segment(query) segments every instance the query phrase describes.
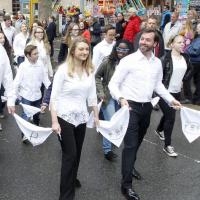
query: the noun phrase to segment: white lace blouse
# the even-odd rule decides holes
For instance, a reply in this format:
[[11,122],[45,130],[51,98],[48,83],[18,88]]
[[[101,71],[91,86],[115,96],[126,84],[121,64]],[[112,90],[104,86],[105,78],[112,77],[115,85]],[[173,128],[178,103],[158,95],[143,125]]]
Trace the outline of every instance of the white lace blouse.
[[60,65],[54,77],[50,103],[52,108],[56,111],[57,115],[57,116],[70,123],[76,126],[80,124],[86,123],[88,121],[89,115],[87,109],[86,100],[89,106],[97,106],[97,102],[96,89],[94,74],[87,75],[85,71],[81,78],[75,73],[74,72],[73,77],[70,77],[67,73],[67,66],[65,62],[64,64]]

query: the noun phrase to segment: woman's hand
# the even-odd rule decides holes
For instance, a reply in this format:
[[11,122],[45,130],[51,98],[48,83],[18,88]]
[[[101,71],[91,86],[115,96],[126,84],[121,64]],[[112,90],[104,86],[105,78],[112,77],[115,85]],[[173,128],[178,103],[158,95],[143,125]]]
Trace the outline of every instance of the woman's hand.
[[97,116],[95,117],[94,118],[94,122],[96,127],[99,127],[100,126],[99,117]]
[[61,132],[60,124],[57,122],[53,122],[52,125],[52,130],[59,135]]

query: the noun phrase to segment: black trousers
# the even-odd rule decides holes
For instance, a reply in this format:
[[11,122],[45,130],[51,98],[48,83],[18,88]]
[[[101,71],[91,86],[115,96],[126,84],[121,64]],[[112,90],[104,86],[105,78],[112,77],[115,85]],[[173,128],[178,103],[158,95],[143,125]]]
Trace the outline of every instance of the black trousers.
[[82,124],[76,127],[60,118],[58,118],[58,121],[61,127],[61,138],[60,142],[62,150],[62,157],[61,172],[60,191],[60,195],[59,200],[73,200],[75,195],[75,182],[79,165],[82,148],[83,142],[85,137],[86,125],[87,124]]
[[194,70],[193,81],[194,79],[195,91],[193,97],[194,104],[195,103],[200,103],[200,64],[193,64]]
[[53,40],[52,40],[50,41],[49,42],[49,43],[51,47],[50,57],[53,57],[54,53],[54,47]]
[[[162,116],[159,124],[157,128],[157,131],[162,132],[160,131],[164,131],[165,139],[165,147],[171,145],[171,138],[174,125],[176,116],[176,110],[168,105],[162,98],[160,98],[159,105],[163,113],[163,116]],[[178,101],[180,98],[180,93],[171,93],[171,95],[175,97]]]
[[124,147],[122,153],[122,181],[121,183],[123,188],[131,188],[132,186],[132,172],[134,168],[134,165],[136,160],[137,152],[141,144],[149,126],[152,109],[153,108],[151,103],[144,103],[144,104],[131,101],[129,101],[129,106],[131,107],[130,114],[129,124],[127,130],[124,140]]

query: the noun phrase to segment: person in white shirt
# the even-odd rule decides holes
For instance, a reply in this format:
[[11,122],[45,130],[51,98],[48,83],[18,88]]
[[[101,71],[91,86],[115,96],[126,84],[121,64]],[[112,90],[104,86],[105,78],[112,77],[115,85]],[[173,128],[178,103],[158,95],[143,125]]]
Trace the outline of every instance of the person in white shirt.
[[178,35],[180,31],[182,26],[180,22],[178,21],[179,13],[175,12],[173,13],[172,13],[171,17],[171,21],[167,23],[164,29],[163,33],[163,37],[165,46],[165,50],[170,50],[169,42],[171,38],[172,38],[176,35]]
[[52,122],[52,129],[58,134],[60,134],[60,141],[62,149],[62,164],[61,171],[60,192],[60,196],[59,200],[73,200],[75,195],[75,187],[81,187],[80,181],[77,178],[77,174],[86,128],[86,124],[89,116],[86,103],[93,109],[95,118],[96,125],[99,125],[97,106],[96,86],[90,54],[90,46],[86,39],[78,36],[72,43],[68,53],[67,59],[64,63],[60,65],[54,77],[50,103]]
[[[47,90],[51,83],[46,72],[45,71],[43,65],[38,59],[39,55],[39,50],[38,52],[37,46],[31,45],[29,45],[25,48],[24,53],[26,57],[24,62],[20,64],[18,71],[14,80],[14,84],[15,96],[19,96],[21,100],[21,103],[40,108],[41,100],[42,96],[41,91],[41,87],[43,83],[44,85]],[[41,113],[38,113],[33,116],[33,123],[39,126],[39,120],[40,122],[39,114]],[[28,121],[29,117],[23,111],[22,116],[22,118]],[[22,137],[22,141],[26,143],[27,139],[22,133],[23,139]]]
[[5,93],[8,99],[7,102],[8,112],[12,114],[15,112],[15,100],[13,86],[13,76],[11,68],[9,59],[7,54],[3,46],[0,43],[0,86],[2,83],[5,89]]
[[[178,35],[171,39],[170,44],[172,50],[167,53],[162,59],[163,69],[163,83],[168,90],[171,94],[173,96],[177,99],[180,99],[180,94],[183,81],[187,81],[191,79],[193,73],[192,66],[188,55],[180,53],[183,51],[184,47],[184,37],[180,35]],[[177,157],[178,155],[174,150],[174,146],[171,146],[171,141],[172,133],[175,121],[175,117],[176,111],[171,107],[167,104],[163,98],[161,98],[159,102],[159,105],[163,113],[163,115],[157,128],[155,132],[159,137],[162,141],[163,139],[165,144],[163,150],[167,155],[168,155],[172,157]]]
[[24,50],[26,46],[26,42],[29,36],[27,27],[26,23],[22,23],[21,26],[21,32],[16,35],[14,39],[13,46],[14,54],[17,58],[17,62],[18,66],[25,60]]
[[5,15],[4,18],[4,23],[2,23],[2,29],[8,40],[11,47],[13,46],[13,43],[16,32],[15,28],[11,25],[11,17],[9,15]]
[[161,62],[158,58],[154,56],[153,52],[153,48],[155,48],[159,40],[156,30],[145,29],[142,34],[139,43],[139,49],[134,53],[129,55],[122,59],[117,67],[108,87],[113,98],[120,102],[121,106],[129,106],[130,112],[130,116],[128,128],[124,140],[124,146],[122,154],[122,173],[121,190],[123,195],[128,199],[135,200],[139,200],[140,198],[132,188],[132,179],[134,167],[136,159],[137,152],[141,144],[149,126],[151,113],[153,107],[151,103],[152,95],[154,91],[167,101],[170,105],[179,108],[181,104],[171,96],[162,83],[162,66]]
[[53,76],[53,71],[51,62],[50,57],[50,47],[46,33],[43,27],[39,26],[38,26],[33,30],[33,34],[30,41],[29,41],[28,45],[32,45],[37,46],[39,53],[39,58],[38,58],[43,64],[43,66],[47,74],[52,78]]
[[93,55],[92,62],[95,67],[95,71],[97,71],[98,67],[99,67],[103,60],[106,56],[110,55],[111,52],[116,42],[115,41],[116,30],[115,29],[111,24],[105,26],[105,38],[93,48]]

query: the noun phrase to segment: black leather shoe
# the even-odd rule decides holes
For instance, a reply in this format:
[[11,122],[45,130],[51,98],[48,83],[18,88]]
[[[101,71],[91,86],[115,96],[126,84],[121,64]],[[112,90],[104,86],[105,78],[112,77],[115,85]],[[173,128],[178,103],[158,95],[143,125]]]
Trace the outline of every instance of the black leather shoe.
[[125,196],[127,200],[140,200],[139,196],[138,196],[132,188],[125,188],[121,187],[121,191],[124,196]]
[[77,178],[75,181],[75,187],[77,188],[81,188],[81,184],[79,180]]
[[114,151],[110,151],[106,154],[104,154],[104,157],[109,161],[114,161],[117,157],[118,156],[114,153],[112,152]]
[[142,180],[142,177],[139,172],[138,172],[135,168],[132,173],[132,175],[135,179],[139,180]]

